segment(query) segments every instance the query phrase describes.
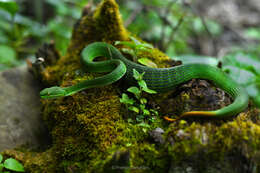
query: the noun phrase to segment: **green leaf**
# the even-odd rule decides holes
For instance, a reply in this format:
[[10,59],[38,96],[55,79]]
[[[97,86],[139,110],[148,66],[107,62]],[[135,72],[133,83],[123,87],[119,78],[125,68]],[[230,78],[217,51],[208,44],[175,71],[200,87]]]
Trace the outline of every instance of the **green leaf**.
[[131,49],[126,48],[122,48],[121,51],[124,53],[129,54],[133,57],[137,56],[136,55],[135,52]]
[[135,87],[131,87],[126,90],[134,94],[140,94],[142,92],[138,89],[140,88]]
[[140,104],[139,106],[142,111],[145,109],[145,105],[144,104]]
[[133,69],[133,77],[138,81],[142,80],[144,73],[144,71],[141,75],[137,70]]
[[140,74],[137,70],[133,69],[133,76],[137,81],[139,78]]
[[154,90],[150,89],[146,87],[147,88],[142,88],[144,92],[145,90],[145,92],[150,94],[154,94],[158,93]]
[[16,160],[12,158],[8,158],[10,159],[5,160],[4,165],[5,168],[13,171],[21,172],[25,172],[24,168],[22,164]]
[[141,104],[146,104],[147,103],[147,99],[143,98],[140,99]]
[[13,16],[17,13],[18,9],[18,6],[16,2],[12,0],[0,0],[0,8],[1,8],[8,12]]
[[130,104],[128,105],[133,105],[135,102],[133,99],[129,98],[127,94],[123,93],[122,96],[122,98],[120,98],[120,102],[125,104],[127,105]]
[[138,61],[140,64],[150,67],[155,68],[157,68],[157,66],[154,62],[147,58],[139,58]]
[[133,93],[137,98],[138,100],[140,97],[141,92],[139,88],[135,87],[131,87],[127,89],[127,91]]
[[130,106],[129,108],[128,106],[128,109],[134,112],[139,113],[139,109],[138,108],[134,106]]
[[115,45],[122,45],[132,48],[130,49],[135,49],[136,48],[136,44],[132,42],[124,41],[115,41]]
[[142,90],[144,88],[147,88],[147,85],[145,81],[144,80],[140,80],[139,82],[138,80],[138,84],[141,88],[142,86]]
[[142,89],[142,90],[150,94],[154,94],[157,93],[157,92],[148,88],[146,82],[144,80],[140,80],[139,82],[138,80],[138,84]]
[[143,109],[143,114],[146,115],[150,115],[150,114],[149,110],[145,109]]
[[13,65],[16,60],[16,53],[14,49],[8,46],[4,45],[0,45],[0,64]]
[[250,28],[246,30],[245,33],[245,34],[248,38],[255,39],[259,40],[260,38],[260,28]]
[[3,160],[3,157],[0,153],[0,164]]

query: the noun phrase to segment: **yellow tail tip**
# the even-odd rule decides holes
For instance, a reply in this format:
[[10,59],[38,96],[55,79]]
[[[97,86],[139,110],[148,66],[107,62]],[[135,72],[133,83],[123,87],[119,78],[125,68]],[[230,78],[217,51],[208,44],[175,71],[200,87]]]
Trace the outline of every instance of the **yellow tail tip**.
[[169,116],[164,116],[163,118],[167,121],[171,122],[175,122],[183,118],[190,117],[211,117],[217,115],[213,112],[207,111],[189,111],[191,112],[186,112],[182,114],[177,118],[175,119],[167,117]]
[[191,112],[186,112],[181,115],[180,118],[187,117],[197,116],[200,117],[211,117],[217,114],[213,113],[215,112],[205,111],[189,111]]
[[175,122],[179,119],[176,119],[170,118],[166,116],[162,117],[167,121],[171,122]]

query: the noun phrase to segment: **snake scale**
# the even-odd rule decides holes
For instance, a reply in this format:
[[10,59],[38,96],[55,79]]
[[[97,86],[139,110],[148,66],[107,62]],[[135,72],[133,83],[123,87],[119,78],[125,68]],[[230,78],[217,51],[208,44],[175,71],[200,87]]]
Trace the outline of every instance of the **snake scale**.
[[[169,68],[154,68],[143,66],[129,60],[122,55],[119,50],[110,44],[102,42],[94,42],[85,47],[81,53],[81,59],[86,70],[90,72],[109,72],[105,75],[91,80],[86,80],[72,86],[66,87],[60,87],[56,86],[42,90],[40,93],[41,98],[56,98],[71,95],[85,89],[103,86],[111,84],[125,76],[126,82],[132,83],[135,81],[133,77],[133,69],[136,69],[140,73],[146,72],[143,77],[149,89],[150,88],[158,92],[163,92],[171,90],[183,83],[195,78],[204,79],[212,81],[215,85],[222,89],[226,92],[234,99],[233,103],[223,108],[212,111],[195,111],[185,112],[176,119],[172,119],[168,117],[163,117],[169,121],[175,121],[182,118],[194,116],[209,117],[226,117],[236,115],[245,109],[248,105],[248,95],[244,88],[239,85],[219,69],[205,64],[194,63],[190,64],[181,65]],[[101,56],[109,58],[108,60],[95,62],[94,59]]]

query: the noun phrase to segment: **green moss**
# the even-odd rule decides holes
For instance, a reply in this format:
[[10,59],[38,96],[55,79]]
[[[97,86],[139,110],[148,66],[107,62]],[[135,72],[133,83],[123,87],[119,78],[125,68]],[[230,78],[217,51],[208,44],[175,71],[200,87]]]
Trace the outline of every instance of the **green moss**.
[[163,146],[161,149],[156,148],[154,144],[152,144],[144,142],[145,143],[140,143],[131,147],[131,167],[134,173],[135,172],[167,172],[169,163],[170,161],[170,157],[165,153],[165,149]]
[[204,124],[194,122],[191,124],[186,123],[172,124],[168,129],[167,134],[167,138],[175,142],[169,149],[169,153],[172,153],[172,158],[177,162],[182,161],[188,157],[198,155],[203,152],[207,158],[216,159],[223,159],[227,154],[235,151],[239,151],[244,156],[248,158],[253,158],[257,155],[260,150],[260,128],[259,124],[254,124],[250,119],[243,120],[244,113],[242,113],[233,121],[227,122],[220,125],[213,124],[209,122]]
[[101,40],[106,42],[108,41],[110,42],[120,40],[127,40],[129,36],[125,28],[124,28],[118,6],[115,0],[103,0],[99,5],[96,10],[93,16],[94,19],[96,23],[97,33],[101,33],[100,37],[102,38]]
[[29,152],[25,150],[23,151],[9,150],[5,150],[3,153],[6,158],[12,157],[19,161],[24,165],[26,173],[27,172],[40,173],[45,172],[52,173],[59,172],[59,168],[56,166],[57,162],[52,156],[52,151],[50,150],[46,150],[46,151],[41,153],[33,152]]

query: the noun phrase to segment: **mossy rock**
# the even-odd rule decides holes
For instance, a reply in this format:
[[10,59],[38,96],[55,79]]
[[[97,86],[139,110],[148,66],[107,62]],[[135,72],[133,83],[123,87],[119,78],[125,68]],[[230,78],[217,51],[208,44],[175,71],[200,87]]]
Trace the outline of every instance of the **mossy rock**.
[[[126,113],[119,100],[122,90],[122,83],[118,82],[113,85],[85,90],[71,96],[52,100],[42,100],[42,115],[48,126],[52,139],[52,144],[46,152],[38,153],[10,150],[4,152],[5,156],[13,156],[25,164],[25,169],[29,172],[75,172],[83,173],[88,172],[185,172],[217,172],[218,168],[226,168],[226,171],[234,171],[234,160],[239,162],[242,171],[260,170],[260,126],[259,111],[252,106],[234,118],[226,120],[212,120],[196,119],[192,121],[183,120],[170,124],[166,122],[159,115],[149,129],[128,122]],[[124,28],[117,5],[115,0],[103,0],[94,12],[85,10],[82,16],[75,25],[69,47],[65,56],[61,57],[56,64],[48,66],[41,74],[42,81],[47,85],[59,85],[64,87],[72,85],[83,80],[95,78],[101,74],[84,72],[81,68],[80,61],[80,53],[85,46],[92,42],[101,41],[112,43],[119,40],[124,41],[129,40],[131,34]],[[179,105],[176,109],[167,113],[178,113],[195,108],[190,105],[190,100],[199,100],[192,93],[192,86],[187,89],[175,94],[171,92],[154,96],[148,96],[150,105],[160,106],[164,103]],[[157,49],[153,49],[147,56],[161,67],[167,67],[171,66],[170,58]],[[161,143],[156,143],[152,140],[149,131],[157,127],[162,128],[165,132],[159,136]],[[216,105],[202,105],[203,108],[208,106],[214,109],[228,104],[231,100],[221,101],[222,97],[216,97]],[[212,92],[218,95],[218,90],[209,83],[206,88],[211,88]],[[166,113],[165,109],[158,111]],[[200,87],[196,90],[202,91]]]

